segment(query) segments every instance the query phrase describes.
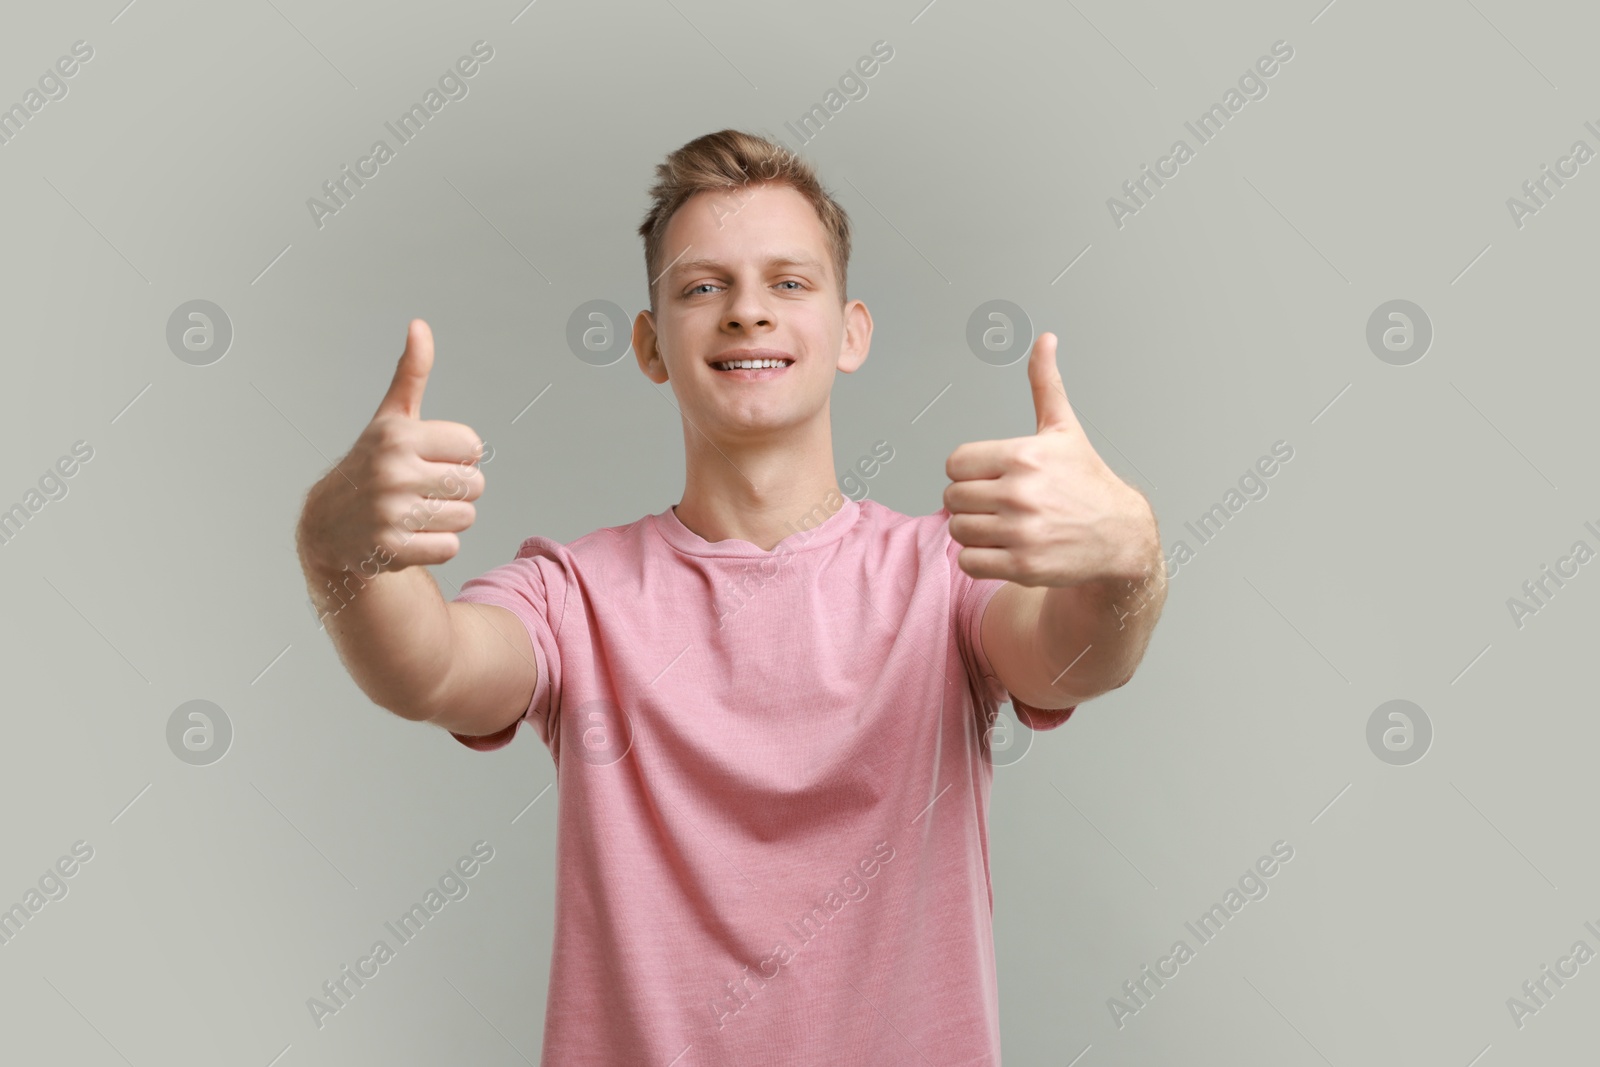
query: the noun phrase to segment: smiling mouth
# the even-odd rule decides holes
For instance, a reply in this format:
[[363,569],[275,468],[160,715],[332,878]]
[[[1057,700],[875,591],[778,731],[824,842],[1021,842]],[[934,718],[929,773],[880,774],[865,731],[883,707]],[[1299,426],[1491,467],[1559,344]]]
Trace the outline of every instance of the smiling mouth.
[[756,360],[742,360],[710,364],[715,370],[720,371],[776,369],[790,366],[795,361],[784,359],[758,359]]

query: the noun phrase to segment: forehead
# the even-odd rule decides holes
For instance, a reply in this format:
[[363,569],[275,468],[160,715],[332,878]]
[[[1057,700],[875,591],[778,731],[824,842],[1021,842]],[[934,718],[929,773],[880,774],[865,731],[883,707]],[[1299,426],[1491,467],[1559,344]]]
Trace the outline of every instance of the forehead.
[[746,261],[765,261],[775,256],[793,260],[812,259],[832,276],[828,237],[816,212],[807,199],[790,186],[761,183],[721,190],[708,190],[697,193],[682,204],[669,221],[663,240],[663,271],[672,274],[692,261],[716,260],[731,265]]

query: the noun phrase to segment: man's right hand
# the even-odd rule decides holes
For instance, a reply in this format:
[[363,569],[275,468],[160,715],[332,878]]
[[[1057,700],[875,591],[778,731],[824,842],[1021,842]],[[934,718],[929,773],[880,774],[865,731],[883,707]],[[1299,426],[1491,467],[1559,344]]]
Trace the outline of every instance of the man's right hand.
[[393,572],[412,565],[444,563],[460,550],[459,534],[475,521],[474,501],[484,492],[484,475],[476,465],[485,450],[482,439],[464,423],[420,418],[422,398],[433,361],[433,338],[426,322],[416,318],[409,323],[407,342],[389,387],[373,417],[348,454],[308,494],[300,525],[300,550],[307,564],[328,575],[348,568],[372,575],[378,566]]

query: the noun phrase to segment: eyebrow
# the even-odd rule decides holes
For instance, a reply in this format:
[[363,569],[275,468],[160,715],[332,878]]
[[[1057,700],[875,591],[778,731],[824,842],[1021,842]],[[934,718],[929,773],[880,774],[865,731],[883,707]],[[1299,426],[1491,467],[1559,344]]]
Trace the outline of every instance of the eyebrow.
[[[796,251],[788,251],[773,255],[765,261],[765,266],[796,266],[809,268],[819,272],[823,272],[823,265],[807,253]],[[669,268],[668,273],[675,276],[683,273],[704,270],[725,270],[727,265],[710,257],[681,261]]]

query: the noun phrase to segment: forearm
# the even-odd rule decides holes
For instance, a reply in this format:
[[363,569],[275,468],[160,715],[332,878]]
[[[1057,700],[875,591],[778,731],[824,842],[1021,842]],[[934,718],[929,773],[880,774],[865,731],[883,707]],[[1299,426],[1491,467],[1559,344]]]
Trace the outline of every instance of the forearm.
[[1037,630],[1037,653],[1058,672],[1054,686],[1087,699],[1127,683],[1140,663],[1165,602],[1167,579],[1158,539],[1139,561],[1137,577],[1125,575],[1045,590]]
[[415,565],[395,571],[382,568],[383,555],[377,552],[354,566],[334,570],[332,564],[318,559],[306,543],[303,530],[297,531],[297,548],[311,601],[350,676],[374,703],[410,720],[427,719],[435,692],[444,678],[452,647],[451,619],[441,591],[426,567]]

